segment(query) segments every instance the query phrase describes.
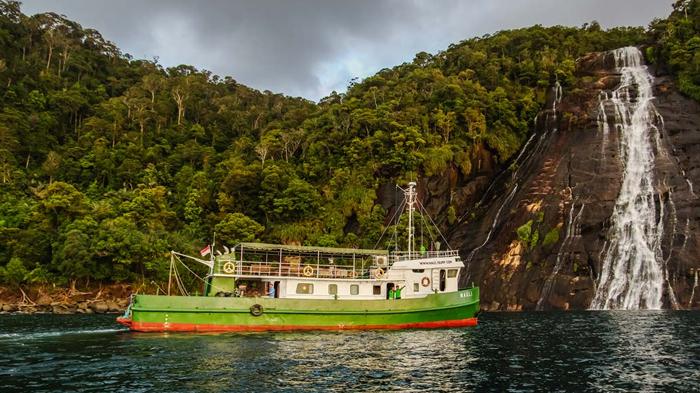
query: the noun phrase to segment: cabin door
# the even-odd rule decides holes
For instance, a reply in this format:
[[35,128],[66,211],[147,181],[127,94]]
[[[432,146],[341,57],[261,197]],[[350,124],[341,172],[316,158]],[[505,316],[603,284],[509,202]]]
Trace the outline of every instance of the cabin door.
[[440,282],[440,269],[432,269],[431,272],[432,276],[431,281],[431,288],[434,292],[435,291],[439,290]]

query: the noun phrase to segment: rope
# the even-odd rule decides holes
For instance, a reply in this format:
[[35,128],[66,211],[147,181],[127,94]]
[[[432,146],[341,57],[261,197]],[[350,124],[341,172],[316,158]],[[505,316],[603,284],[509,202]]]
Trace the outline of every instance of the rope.
[[182,295],[189,296],[189,294],[186,289],[180,277],[176,266],[173,270],[174,274],[175,280],[179,290]]
[[451,249],[451,247],[446,239],[441,232],[438,227],[432,219],[422,204],[418,200],[416,201],[420,209],[423,211],[437,231],[440,236],[447,246],[448,249]]
[[[404,200],[394,213],[389,222],[392,223],[397,214],[398,213],[403,211],[403,206],[405,205],[406,201]],[[376,248],[385,234],[389,226],[386,226],[384,230],[375,244],[373,248]],[[394,229],[395,233],[394,234],[396,240],[396,233],[397,229],[395,224]]]
[[[201,277],[191,269],[176,255],[175,255],[177,259],[189,272],[206,285],[207,281]],[[217,290],[217,292],[230,292],[226,290],[217,286],[215,286],[211,284],[208,284],[212,287],[210,288]]]

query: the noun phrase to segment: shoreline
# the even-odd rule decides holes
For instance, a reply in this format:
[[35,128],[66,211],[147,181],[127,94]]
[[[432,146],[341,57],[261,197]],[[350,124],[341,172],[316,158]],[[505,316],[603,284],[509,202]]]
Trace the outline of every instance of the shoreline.
[[0,287],[0,314],[116,314],[125,312],[129,302],[129,298],[135,287],[129,284],[108,284],[79,290],[74,287],[66,288],[41,285],[25,287]]

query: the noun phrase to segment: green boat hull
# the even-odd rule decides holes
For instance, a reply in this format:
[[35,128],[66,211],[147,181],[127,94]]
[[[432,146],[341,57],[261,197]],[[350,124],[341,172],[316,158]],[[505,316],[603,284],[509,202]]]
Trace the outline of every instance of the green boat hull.
[[395,329],[412,328],[435,328],[473,326],[477,323],[476,315],[479,310],[479,288],[471,288],[461,291],[428,295],[424,298],[391,300],[373,300],[295,299],[180,296],[135,295],[126,316],[118,318],[119,322],[136,331],[178,331],[201,332],[291,330]]

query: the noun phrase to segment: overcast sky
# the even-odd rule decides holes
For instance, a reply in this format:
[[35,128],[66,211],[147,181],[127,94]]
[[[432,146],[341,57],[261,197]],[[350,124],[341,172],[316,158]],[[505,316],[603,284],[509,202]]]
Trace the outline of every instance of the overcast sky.
[[30,14],[51,11],[62,14],[86,27],[94,28],[135,58],[153,59],[156,55],[163,66],[190,64],[222,76],[229,76],[251,87],[317,100],[329,94],[332,90],[343,91],[352,77],[364,78],[381,69],[412,60],[415,53],[422,51],[434,53],[464,39],[502,30],[539,24],[579,26],[595,19],[604,27],[627,25],[647,26],[654,17],[665,17],[670,13],[672,0],[435,0],[431,1],[367,0],[252,0],[248,1],[228,0],[191,1],[177,0],[23,0],[23,13]]

